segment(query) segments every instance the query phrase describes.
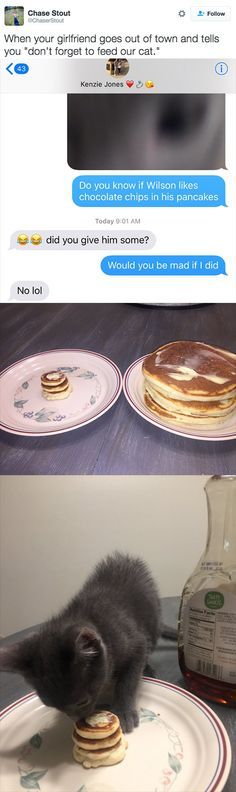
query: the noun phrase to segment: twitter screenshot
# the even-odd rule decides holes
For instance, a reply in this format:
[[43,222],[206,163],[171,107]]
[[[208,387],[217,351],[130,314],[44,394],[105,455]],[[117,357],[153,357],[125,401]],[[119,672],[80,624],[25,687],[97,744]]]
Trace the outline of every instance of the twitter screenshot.
[[236,792],[235,734],[236,668],[236,59],[235,54],[236,0],[36,0],[3,0],[0,11],[1,83],[0,108],[1,205],[0,252],[1,369],[0,378],[0,737],[1,749],[0,789],[4,792],[35,790],[42,792]]

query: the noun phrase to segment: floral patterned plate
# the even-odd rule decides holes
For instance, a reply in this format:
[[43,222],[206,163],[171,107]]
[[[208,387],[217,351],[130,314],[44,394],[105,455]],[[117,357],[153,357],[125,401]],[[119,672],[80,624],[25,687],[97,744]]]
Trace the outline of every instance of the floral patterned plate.
[[125,397],[133,409],[148,422],[168,432],[193,439],[208,441],[219,441],[232,440],[236,439],[236,413],[235,411],[221,424],[216,427],[195,427],[190,419],[189,425],[181,426],[162,418],[150,410],[146,405],[144,399],[142,364],[146,356],[143,356],[130,365],[126,371],[123,380],[123,389]]
[[68,718],[44,706],[35,694],[29,694],[5,709],[1,715],[0,729],[1,745],[1,788],[6,792],[20,792],[24,789],[39,790],[43,792],[169,792],[221,792],[229,775],[231,760],[231,749],[227,734],[220,720],[207,705],[191,694],[172,684],[145,678],[142,684],[139,697],[140,725],[128,738],[128,748],[124,761],[115,766],[86,770],[72,759],[72,724]]
[[[62,433],[80,427],[93,421],[109,410],[118,398],[122,387],[122,380],[120,371],[112,361],[102,355],[87,350],[69,349],[60,349],[41,353],[18,361],[3,371],[0,378],[1,428],[10,433],[26,436],[30,435],[37,436]],[[51,370],[60,370],[67,375],[72,391],[67,399],[55,401],[47,401],[42,393],[40,379],[42,374]]]

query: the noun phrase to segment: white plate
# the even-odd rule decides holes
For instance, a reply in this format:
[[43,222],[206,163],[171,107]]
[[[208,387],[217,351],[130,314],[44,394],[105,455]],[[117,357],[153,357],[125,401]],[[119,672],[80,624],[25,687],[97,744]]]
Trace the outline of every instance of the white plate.
[[[87,350],[73,349],[59,349],[40,353],[36,355],[22,359],[13,364],[2,372],[0,380],[1,428],[10,433],[26,436],[42,436],[66,432],[77,428],[93,421],[109,410],[118,398],[122,388],[122,378],[118,367],[110,360],[102,355]],[[41,373],[57,369],[61,369],[67,374],[73,390],[67,399],[55,401],[47,401],[42,394],[40,381]]]
[[191,422],[183,427],[179,426],[156,415],[146,406],[144,399],[144,388],[143,384],[144,380],[142,373],[142,364],[146,356],[143,356],[130,365],[126,371],[123,380],[123,389],[125,397],[133,409],[146,420],[152,424],[164,430],[174,434],[195,439],[209,441],[223,441],[236,439],[235,412],[226,419],[223,424],[213,428],[207,427],[198,427],[197,430]]
[[193,306],[199,304],[191,303],[153,303],[147,302],[149,303],[139,303],[142,305],[147,305],[155,307],[165,307],[174,308],[178,307],[179,308]]
[[116,766],[86,770],[72,759],[72,724],[67,717],[44,706],[35,694],[29,694],[2,711],[0,726],[1,744],[1,789],[5,792],[22,792],[22,788],[40,790],[44,792],[168,792],[221,792],[229,774],[231,762],[231,751],[229,739],[221,721],[207,705],[191,694],[174,685],[157,680],[144,679],[139,698],[140,716],[140,725],[128,738],[128,748],[124,761]]

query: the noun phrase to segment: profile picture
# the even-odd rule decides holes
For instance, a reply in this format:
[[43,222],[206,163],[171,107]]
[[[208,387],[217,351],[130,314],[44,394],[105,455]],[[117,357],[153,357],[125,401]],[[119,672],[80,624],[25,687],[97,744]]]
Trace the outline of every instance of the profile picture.
[[129,68],[129,63],[127,59],[125,58],[111,58],[107,61],[106,66],[106,70],[109,74],[110,76],[121,77],[125,76],[128,72],[130,67]]
[[4,21],[5,25],[10,26],[22,26],[24,23],[24,7],[22,6],[5,6],[4,11]]

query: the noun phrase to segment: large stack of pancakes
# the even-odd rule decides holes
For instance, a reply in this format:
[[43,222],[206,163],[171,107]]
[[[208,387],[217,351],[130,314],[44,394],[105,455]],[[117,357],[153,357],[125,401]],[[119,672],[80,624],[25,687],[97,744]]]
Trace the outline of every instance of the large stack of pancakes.
[[41,376],[41,383],[43,395],[47,400],[61,400],[67,398],[71,392],[72,389],[67,377],[63,372],[59,371],[51,371],[46,373]]
[[127,742],[122,732],[118,717],[113,713],[106,711],[100,711],[82,721],[76,721],[72,737],[74,742],[73,755],[75,760],[86,768],[96,768],[100,766],[109,766],[121,762],[124,758],[127,746]]
[[142,367],[144,379],[144,397],[147,407],[159,416],[176,425],[188,424],[196,426],[214,427],[226,420],[230,415],[236,411],[236,355],[228,351],[199,342],[189,341],[177,341],[161,347],[145,358]]

